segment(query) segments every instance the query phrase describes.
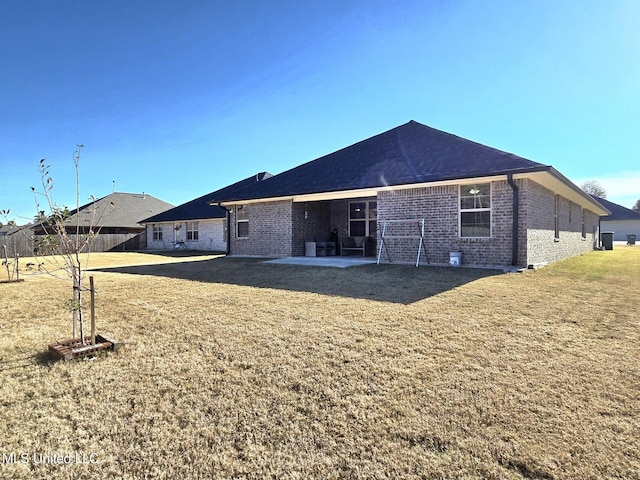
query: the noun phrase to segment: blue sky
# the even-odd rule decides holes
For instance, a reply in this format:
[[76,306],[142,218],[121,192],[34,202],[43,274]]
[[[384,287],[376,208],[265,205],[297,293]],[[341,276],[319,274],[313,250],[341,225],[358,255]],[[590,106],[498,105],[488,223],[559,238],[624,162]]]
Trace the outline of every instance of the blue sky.
[[81,201],[118,191],[147,193],[177,205],[261,171],[280,172],[412,120],[546,164],[550,164],[578,184],[594,178],[606,187],[609,200],[631,207],[640,196],[640,2],[635,0],[445,1],[237,1],[37,1],[5,2],[0,20],[0,209],[10,208],[19,221],[36,213],[30,187],[38,184],[37,162],[46,157],[55,183],[55,201],[74,207],[75,197],[72,156],[77,144],[83,144],[80,173]]

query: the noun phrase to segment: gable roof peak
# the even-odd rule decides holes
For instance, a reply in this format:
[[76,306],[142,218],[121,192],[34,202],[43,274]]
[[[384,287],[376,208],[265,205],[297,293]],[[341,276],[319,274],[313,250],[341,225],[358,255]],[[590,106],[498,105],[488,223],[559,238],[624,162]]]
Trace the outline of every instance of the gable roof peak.
[[307,162],[274,176],[266,182],[259,182],[244,190],[220,197],[220,202],[274,198],[307,194],[385,187],[505,174],[547,170],[551,167],[424,125],[411,119],[406,123],[377,134],[331,153]]

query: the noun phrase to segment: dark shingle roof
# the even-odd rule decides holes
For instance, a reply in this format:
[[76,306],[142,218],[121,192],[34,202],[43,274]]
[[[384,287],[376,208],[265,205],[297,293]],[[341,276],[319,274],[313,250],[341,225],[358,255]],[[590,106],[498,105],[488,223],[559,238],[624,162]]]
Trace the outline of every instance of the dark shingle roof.
[[138,194],[116,192],[84,205],[77,210],[72,210],[69,225],[75,225],[76,215],[80,214],[80,226],[96,225],[102,228],[113,227],[140,228],[139,222],[150,215],[159,213],[173,207],[173,205],[158,199],[148,194]]
[[226,210],[221,207],[210,205],[210,202],[218,196],[226,196],[242,190],[272,176],[269,172],[262,172],[255,175],[213,192],[207,194],[156,215],[144,219],[139,223],[155,223],[181,221],[198,220],[220,218],[226,218]]
[[9,224],[4,224],[0,229],[0,236],[6,236],[13,235],[26,229],[32,228],[32,224],[25,225],[21,226]]
[[552,168],[424,125],[414,121],[405,124],[284,172],[242,191],[224,196],[218,194],[216,201],[226,201],[281,197],[296,195],[420,183],[514,173],[550,170]]
[[640,220],[640,212],[625,207],[607,200],[603,198],[592,195],[592,197],[610,211],[612,213],[608,216],[603,218],[603,220]]

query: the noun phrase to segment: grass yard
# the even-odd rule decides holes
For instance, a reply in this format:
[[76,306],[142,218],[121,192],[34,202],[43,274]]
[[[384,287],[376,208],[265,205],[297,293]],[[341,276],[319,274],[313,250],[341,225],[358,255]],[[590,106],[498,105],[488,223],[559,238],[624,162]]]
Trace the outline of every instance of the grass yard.
[[71,321],[63,303],[72,295],[70,283],[38,275],[25,275],[25,282],[0,285],[0,455],[0,478],[23,479],[175,479],[209,478],[230,479],[377,479],[390,478],[565,479],[640,478],[640,247],[617,247],[614,251],[592,253],[522,274],[500,274],[486,270],[377,265],[340,269],[266,264],[257,259],[139,254],[95,254],[90,258],[97,289],[98,331],[127,342],[121,350],[92,361],[52,362],[46,352],[47,343],[69,337]]

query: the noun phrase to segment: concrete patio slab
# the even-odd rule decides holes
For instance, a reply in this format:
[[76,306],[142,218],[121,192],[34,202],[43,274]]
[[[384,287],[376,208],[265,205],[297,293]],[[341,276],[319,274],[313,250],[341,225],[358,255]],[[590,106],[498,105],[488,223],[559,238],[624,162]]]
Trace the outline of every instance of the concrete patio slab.
[[365,258],[361,257],[333,256],[329,256],[327,257],[288,257],[275,259],[266,261],[265,263],[311,266],[325,267],[344,268],[360,265],[376,263],[376,259],[369,257]]

